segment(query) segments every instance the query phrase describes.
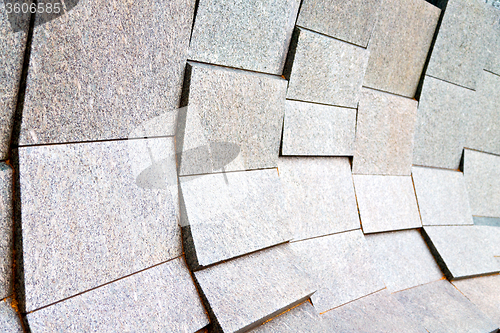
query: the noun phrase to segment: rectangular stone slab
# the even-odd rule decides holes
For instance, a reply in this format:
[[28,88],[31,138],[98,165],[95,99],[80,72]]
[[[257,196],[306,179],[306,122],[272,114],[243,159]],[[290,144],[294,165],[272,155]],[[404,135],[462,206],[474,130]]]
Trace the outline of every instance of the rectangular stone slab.
[[11,295],[12,291],[12,287],[13,243],[13,172],[11,168],[4,163],[0,163],[0,299],[3,299]]
[[182,252],[180,232],[176,212],[177,199],[168,191],[170,187],[177,188],[177,182],[173,138],[150,139],[27,147],[19,148],[19,160],[24,270],[26,294],[26,311],[30,311],[179,256]]
[[188,269],[182,258],[178,258],[168,262],[125,278],[31,313],[27,316],[30,327],[33,332],[66,332],[71,331],[88,332],[195,332],[209,324],[208,319]]

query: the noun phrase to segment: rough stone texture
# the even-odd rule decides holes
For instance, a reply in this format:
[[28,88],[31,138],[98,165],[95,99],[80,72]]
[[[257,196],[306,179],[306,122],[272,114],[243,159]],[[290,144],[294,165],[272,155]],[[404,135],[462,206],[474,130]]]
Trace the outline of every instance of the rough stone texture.
[[441,279],[443,275],[440,270],[430,251],[418,230],[407,230],[403,231],[373,234],[365,236],[369,245],[379,272],[386,285],[390,292],[394,292],[413,287]]
[[356,110],[352,109],[288,100],[286,106],[283,135],[282,150],[282,156],[353,156],[354,144],[356,132]]
[[369,89],[362,89],[361,99],[358,107],[355,151],[353,161],[353,173],[358,174],[401,175],[410,175],[412,161],[414,132],[417,113],[417,102],[410,99]]
[[422,225],[473,225],[473,221],[464,177],[462,172],[432,168],[412,167],[412,174]]
[[[176,0],[165,2],[136,1],[128,3],[120,2],[81,0],[69,13],[35,28],[34,32],[20,140],[21,144],[53,143],[126,138],[139,125],[166,112],[174,111],[179,105],[185,64],[195,4],[195,0]],[[157,136],[166,134],[154,132],[146,136]]]
[[12,291],[12,287],[11,283],[13,258],[12,253],[13,244],[12,240],[13,234],[13,209],[12,205],[13,177],[12,169],[7,165],[3,163],[0,163],[0,300],[10,296]]
[[220,326],[224,332],[246,331],[261,324],[267,320],[304,301],[315,291],[314,286],[303,270],[298,264],[296,255],[292,252],[289,245],[285,244],[229,261],[194,273],[196,279],[200,287],[200,291],[204,296],[210,306],[209,313],[213,313],[212,324]]
[[199,176],[180,177],[180,184],[184,204],[181,213],[181,224],[190,235],[190,243],[184,243],[186,251],[196,257],[198,265],[205,266],[291,240],[292,235],[289,230],[286,212],[283,208],[284,195],[278,174],[276,169],[261,170]]
[[500,218],[481,217],[477,216],[473,216],[473,220],[475,225],[479,225],[490,226],[500,227]]
[[279,157],[278,168],[286,199],[285,206],[290,226],[294,234],[294,240],[298,240],[331,234],[360,228],[360,223],[349,162],[348,158],[339,157],[335,158],[317,157],[313,158]]
[[488,53],[484,69],[496,74],[500,75],[500,60],[498,56],[500,53],[500,7],[497,2],[496,8],[494,7],[489,8],[487,12],[489,15],[487,18],[486,25],[487,29],[491,29],[488,33],[490,34],[490,40],[486,47]]
[[182,253],[180,231],[175,212],[177,203],[168,191],[168,185],[177,186],[173,138],[161,138],[122,141],[29,147],[19,149],[22,227],[26,297],[26,311],[30,311],[176,257]]
[[370,53],[366,49],[306,30],[297,27],[292,45],[291,54],[293,54],[293,64],[289,64],[285,71],[285,76],[289,76],[289,83],[287,95],[289,99],[347,107],[356,108],[359,98],[362,83]]
[[10,298],[0,301],[0,327],[2,330],[2,332],[9,333],[22,333],[24,332],[21,324],[19,316],[11,305],[12,301]]
[[466,149],[464,153],[464,176],[470,201],[471,210],[473,215],[488,217],[500,217],[500,187],[500,156],[483,153]]
[[355,333],[365,332],[376,333],[398,333],[402,332],[415,333],[426,333],[427,331],[417,323],[419,321],[414,321],[407,316],[403,307],[387,290],[383,290],[362,298],[326,313],[322,317],[326,326],[330,327],[330,332]]
[[30,327],[33,332],[195,332],[207,325],[209,322],[192,279],[183,259],[179,258],[85,293],[27,315]]
[[189,58],[197,61],[281,75],[286,57],[300,3],[300,0],[265,0],[255,1],[233,0],[226,1],[210,0],[200,0],[193,29],[189,54]]
[[385,288],[384,284],[379,277],[367,244],[361,231],[357,230],[292,243],[291,247],[298,254],[301,263],[314,281],[318,289],[311,297],[312,302],[317,311],[321,313]]
[[421,223],[411,176],[382,176],[360,175],[353,175],[356,194],[363,232],[368,233],[407,229],[421,227]]
[[415,96],[417,88],[431,44],[441,12],[438,8],[423,0],[383,0],[378,15],[377,23],[369,44],[370,56],[363,85],[369,87],[412,98]]
[[189,105],[184,115],[179,115],[179,125],[177,135],[177,152],[182,153],[179,160],[180,166],[180,175],[204,174],[220,170],[232,171],[276,167],[279,151],[284,112],[287,80],[273,76],[200,64],[190,63],[187,70],[189,89],[186,93],[184,104]]
[[490,320],[473,304],[447,281],[443,280],[398,292],[394,295],[399,302],[403,304],[409,316],[414,320],[418,322],[430,332],[457,333],[457,332],[478,333],[485,333],[496,332],[498,327]]

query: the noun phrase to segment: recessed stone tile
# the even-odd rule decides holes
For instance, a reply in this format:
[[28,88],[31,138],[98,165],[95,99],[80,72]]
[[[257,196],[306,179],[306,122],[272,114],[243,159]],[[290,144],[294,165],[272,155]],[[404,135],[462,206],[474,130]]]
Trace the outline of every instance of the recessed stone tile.
[[235,172],[197,176],[179,177],[183,200],[183,206],[181,212],[181,223],[185,237],[184,245],[191,268],[196,269],[200,266],[206,266],[291,240],[292,235],[289,229],[289,223],[283,207],[284,197],[283,189],[276,169]]
[[463,173],[458,171],[419,167],[412,167],[412,175],[420,214],[423,225],[472,225],[473,221]]
[[69,13],[35,28],[33,35],[30,64],[21,130],[20,143],[24,145],[47,143],[61,143],[126,138],[139,125],[166,112],[174,111],[179,105],[182,85],[195,4],[195,0],[176,0],[165,2],[134,1],[130,3],[99,1],[81,1]]
[[282,148],[282,156],[353,156],[354,144],[356,132],[356,109],[344,108],[303,102],[287,100],[285,115]]
[[179,332],[195,332],[207,325],[208,319],[190,274],[182,258],[178,258],[168,262],[90,291],[56,304],[36,311],[27,315],[30,327],[33,332]]
[[492,7],[487,11],[489,15],[487,18],[486,24],[487,30],[489,27],[490,40],[486,47],[488,53],[484,67],[484,69],[493,73],[500,75],[500,60],[497,55],[500,54],[500,8],[497,3],[496,7]]
[[214,326],[220,328],[224,332],[246,331],[258,326],[268,320],[290,308],[305,301],[316,289],[304,271],[299,265],[297,256],[291,250],[289,244],[285,244],[219,264],[194,273],[201,292],[209,305],[209,312],[212,316],[211,321]]
[[173,138],[159,138],[122,141],[28,147],[19,148],[19,156],[24,270],[26,294],[26,311],[30,311],[179,256],[182,252],[180,232],[175,207],[178,203],[170,193],[168,186],[177,187]]
[[358,174],[401,175],[410,175],[412,161],[414,132],[417,113],[417,102],[410,99],[369,89],[363,89],[358,109],[357,120],[355,151],[353,161],[353,173]]
[[12,204],[13,178],[13,173],[11,168],[7,165],[3,163],[0,163],[0,300],[5,298],[11,295],[12,289],[11,283],[13,259],[12,248],[13,250],[13,208]]
[[12,306],[12,299],[8,298],[0,301],[0,326],[3,332],[10,333],[23,333],[24,331],[22,327],[21,322],[19,316],[16,312]]
[[353,175],[356,195],[363,230],[364,234],[369,233],[398,230],[416,228],[421,227],[421,223],[414,191],[412,180],[410,176],[383,176],[361,175]]
[[218,170],[235,171],[276,167],[279,151],[284,112],[287,81],[279,77],[194,63],[189,63],[187,71],[189,88],[186,92],[184,104],[188,105],[185,113],[179,115],[177,138],[177,152],[179,152],[180,175],[188,175],[210,173]]
[[280,179],[283,186],[286,200],[285,205],[290,227],[293,231],[293,238],[297,240],[326,235],[360,228],[360,223],[349,162],[348,158],[336,157],[331,158],[321,157],[302,158],[298,157],[280,157],[278,167]]
[[317,311],[321,313],[342,305],[386,287],[380,278],[361,230],[347,232],[291,243],[291,247],[300,258],[300,262],[309,274],[317,286],[317,292],[312,295],[311,300]]
[[290,52],[294,56],[289,56],[289,62],[284,75],[290,79],[286,98],[295,100],[347,107],[356,108],[358,103],[362,83],[368,61],[369,53],[366,49],[359,47],[313,32],[299,28],[296,28]]
[[412,98],[414,97],[434,35],[441,11],[440,9],[423,0],[383,0],[378,15],[377,23],[369,44],[370,56],[363,85],[369,87]]
[[211,0],[200,0],[198,6],[190,44],[189,59],[209,63],[281,75],[285,61],[299,7],[301,0],[266,0],[257,2],[236,0],[223,1]]

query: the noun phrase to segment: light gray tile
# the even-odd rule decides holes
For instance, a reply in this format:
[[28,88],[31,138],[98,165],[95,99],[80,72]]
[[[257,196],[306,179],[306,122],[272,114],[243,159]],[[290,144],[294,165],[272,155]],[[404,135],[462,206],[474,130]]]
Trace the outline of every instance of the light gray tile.
[[292,248],[300,258],[300,262],[314,281],[318,289],[311,297],[312,302],[317,311],[321,313],[377,291],[386,287],[380,278],[361,230],[347,232],[291,243]]
[[361,175],[353,175],[356,194],[363,232],[368,233],[408,229],[421,227],[421,223],[411,176],[383,176]]
[[412,167],[412,174],[417,200],[422,222],[422,225],[473,225],[473,220],[463,173],[458,171],[419,167]]
[[369,53],[366,49],[306,30],[297,27],[292,45],[293,64],[289,64],[285,71],[285,76],[289,76],[289,83],[287,95],[289,99],[347,107],[356,108],[359,98],[362,83],[368,61]]
[[353,173],[358,174],[401,175],[410,175],[413,153],[415,124],[417,113],[417,102],[410,99],[369,89],[363,89],[358,109],[356,135],[355,151],[353,159]]
[[12,306],[12,299],[8,298],[0,301],[0,325],[2,332],[11,333],[23,333],[24,331],[22,327],[21,322],[19,316],[16,312]]
[[356,129],[356,109],[345,108],[288,100],[286,104],[283,135],[282,150],[282,156],[353,156]]
[[278,167],[280,179],[283,185],[286,200],[285,205],[289,223],[294,235],[295,240],[310,238],[360,228],[360,223],[349,162],[348,158],[339,157],[335,158],[316,157],[312,158],[280,157]]
[[170,193],[168,186],[177,187],[173,138],[160,138],[122,141],[28,147],[19,149],[23,251],[26,298],[26,311],[30,311],[176,257],[182,253],[180,231],[177,220],[176,207],[178,203]]
[[190,44],[189,59],[209,63],[281,75],[283,68],[299,7],[301,0],[265,0],[256,2],[240,0],[219,1],[215,0],[201,0],[199,3]]
[[500,227],[500,218],[491,217],[493,218],[487,217],[473,216],[473,220],[475,225],[479,225],[490,226]]
[[486,2],[492,4],[493,6],[487,10],[487,15],[486,28],[490,30],[486,33],[490,34],[489,42],[486,47],[488,53],[484,67],[484,69],[496,74],[500,75],[500,60],[498,56],[500,53],[500,6],[498,2],[495,3],[491,2],[497,0],[486,0]]
[[7,165],[3,163],[0,163],[0,300],[11,295],[12,289],[11,283],[13,259],[13,200],[12,196],[13,186],[13,173],[11,168]]
[[85,293],[48,307],[39,310],[27,315],[30,327],[33,332],[195,332],[209,324],[208,319],[190,274],[182,258],[178,258],[171,261]]
[[478,225],[477,228],[481,236],[481,240],[489,250],[492,255],[496,257],[500,265],[500,229],[494,226]]

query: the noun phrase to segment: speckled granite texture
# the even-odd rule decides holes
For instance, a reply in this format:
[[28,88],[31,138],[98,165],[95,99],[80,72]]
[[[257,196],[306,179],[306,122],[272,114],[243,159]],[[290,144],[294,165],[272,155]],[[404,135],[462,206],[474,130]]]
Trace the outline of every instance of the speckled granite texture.
[[497,55],[500,54],[500,7],[499,3],[496,3],[496,6],[488,9],[489,16],[486,22],[486,28],[489,28],[490,40],[487,45],[487,49],[488,53],[484,69],[496,74],[500,75],[500,60]]
[[13,258],[12,256],[13,244],[13,173],[11,168],[7,165],[3,163],[0,163],[0,300],[10,296],[12,292],[12,270]]
[[0,327],[2,332],[9,333],[20,333],[24,332],[20,319],[18,314],[12,306],[12,299],[8,298],[0,301]]

